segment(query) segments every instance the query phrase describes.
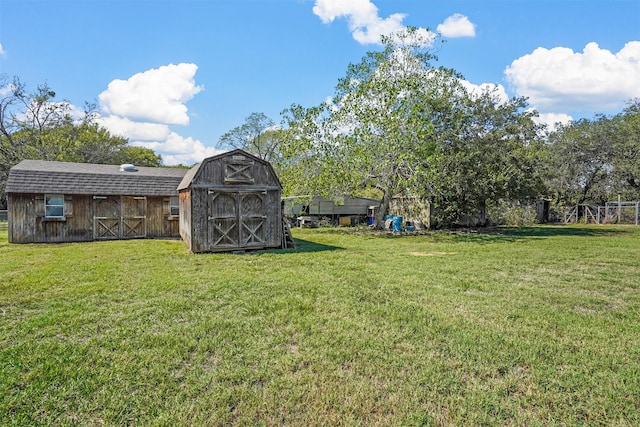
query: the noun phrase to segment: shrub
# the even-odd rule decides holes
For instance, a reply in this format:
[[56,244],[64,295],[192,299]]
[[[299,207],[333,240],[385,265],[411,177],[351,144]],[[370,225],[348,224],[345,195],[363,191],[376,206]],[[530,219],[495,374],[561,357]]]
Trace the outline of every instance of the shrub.
[[496,204],[488,207],[488,215],[491,223],[495,225],[520,226],[529,226],[536,223],[536,211],[534,206],[518,202],[514,202],[501,200]]

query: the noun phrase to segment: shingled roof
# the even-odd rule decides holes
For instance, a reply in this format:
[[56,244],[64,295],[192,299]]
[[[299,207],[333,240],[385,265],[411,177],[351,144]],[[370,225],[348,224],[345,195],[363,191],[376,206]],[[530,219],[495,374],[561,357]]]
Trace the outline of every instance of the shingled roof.
[[175,168],[137,167],[135,172],[121,171],[120,165],[111,165],[31,160],[24,160],[11,168],[6,187],[6,193],[47,193],[70,194],[111,195],[166,196],[173,196],[178,195],[177,188],[188,169]]

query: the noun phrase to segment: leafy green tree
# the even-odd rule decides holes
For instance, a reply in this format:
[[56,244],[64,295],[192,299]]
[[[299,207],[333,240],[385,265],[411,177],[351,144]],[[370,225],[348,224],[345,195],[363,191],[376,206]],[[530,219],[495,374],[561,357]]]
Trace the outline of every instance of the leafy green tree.
[[275,161],[279,154],[280,140],[280,136],[279,129],[272,120],[262,113],[258,113],[254,112],[246,118],[243,124],[227,132],[220,137],[217,147],[223,149],[241,149],[269,162]]
[[[404,43],[397,43],[388,38],[383,51],[367,53],[360,63],[349,65],[346,76],[339,81],[333,101],[307,110],[302,119],[292,123],[293,140],[302,148],[302,157],[309,176],[302,178],[298,191],[303,194],[318,193],[325,196],[356,195],[375,188],[382,197],[382,206],[378,213],[378,224],[382,223],[392,197],[403,196],[419,196],[432,192],[434,179],[434,164],[437,145],[451,137],[455,131],[452,121],[456,119],[459,101],[455,94],[461,90],[458,77],[453,70],[433,67],[431,63],[435,58],[424,48],[425,44],[415,38],[416,33],[410,30],[405,36]],[[301,107],[294,107],[298,116]]]
[[621,187],[618,192],[624,194],[628,200],[640,200],[640,99],[635,99],[629,103],[628,107],[614,118],[617,132],[612,151],[614,174]]
[[544,192],[543,179],[544,175],[543,148],[541,137],[541,126],[534,123],[535,111],[527,111],[527,104],[524,98],[501,100],[497,92],[485,90],[478,95],[467,94],[464,115],[458,118],[459,137],[438,146],[439,159],[438,166],[438,177],[433,199],[435,210],[438,214],[435,222],[464,225],[472,218],[477,222],[486,222],[487,204],[496,204],[501,200],[525,201],[540,195]]
[[284,114],[288,123],[285,156],[291,163],[288,178],[297,184],[286,190],[298,194],[320,194],[326,197],[360,194],[364,191],[377,190],[382,200],[377,223],[382,224],[392,197],[416,197],[429,200],[441,209],[443,226],[458,223],[461,219],[486,206],[486,202],[506,197],[528,197],[540,187],[535,170],[539,157],[534,153],[537,146],[537,129],[532,120],[534,113],[527,113],[525,99],[515,99],[502,103],[492,92],[477,96],[469,94],[461,84],[461,76],[454,70],[433,66],[434,57],[420,40],[415,40],[415,31],[409,30],[400,44],[386,38],[384,51],[367,53],[360,63],[350,65],[344,78],[339,81],[333,101],[307,109],[295,105]]
[[137,166],[150,167],[157,167],[162,166],[162,157],[154,152],[153,150],[147,148],[132,146],[127,146],[121,148],[114,153],[113,153],[111,161],[108,163],[117,164],[131,163]]
[[550,166],[553,173],[549,185],[557,204],[566,206],[578,204],[591,203],[604,205],[615,191],[614,184],[612,180],[614,149],[618,132],[615,121],[603,115],[599,115],[594,119],[581,119],[559,127],[555,132],[550,135]]
[[9,82],[4,76],[0,82],[0,135],[3,139],[0,143],[0,153],[3,163],[16,163],[22,159],[27,157],[30,152],[37,151],[44,152],[41,135],[48,130],[71,121],[70,107],[68,103],[59,103],[51,102],[56,94],[46,85],[39,86],[34,94],[27,93],[25,85],[16,78]]
[[327,174],[319,174],[324,165],[321,160],[322,152],[317,142],[321,139],[324,105],[318,107],[306,108],[296,104],[283,112],[283,118],[288,127],[280,130],[281,145],[278,160],[274,165],[283,186],[283,196],[311,196],[317,194],[326,195],[333,181]]

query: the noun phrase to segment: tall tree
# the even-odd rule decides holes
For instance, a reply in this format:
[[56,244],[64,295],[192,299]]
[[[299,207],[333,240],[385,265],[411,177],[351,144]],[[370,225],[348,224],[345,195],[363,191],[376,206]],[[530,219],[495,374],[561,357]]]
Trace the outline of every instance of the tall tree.
[[218,148],[229,149],[242,149],[260,158],[270,162],[274,160],[278,155],[280,144],[279,133],[279,129],[272,120],[262,113],[258,113],[254,112],[246,118],[243,124],[227,132],[221,136],[217,145]]
[[543,181],[544,171],[541,126],[534,124],[535,111],[528,111],[525,98],[501,99],[496,91],[486,90],[479,94],[466,94],[466,107],[458,125],[459,136],[448,143],[437,146],[440,157],[437,182],[433,200],[440,217],[435,219],[447,224],[464,224],[465,220],[486,212],[487,204],[503,199],[520,201],[533,198],[543,193]]
[[599,115],[594,119],[581,119],[559,127],[555,132],[550,135],[550,163],[553,174],[549,185],[554,195],[556,202],[561,205],[571,205],[587,203],[593,203],[603,205],[611,197],[614,147],[617,136],[616,124],[610,117]]
[[432,190],[435,148],[439,143],[451,137],[459,103],[455,95],[460,88],[458,77],[453,70],[433,67],[431,63],[435,58],[425,47],[424,40],[418,40],[415,30],[409,30],[400,43],[386,37],[384,51],[367,53],[360,63],[349,65],[346,76],[339,81],[333,101],[308,110],[305,118],[292,128],[297,142],[306,141],[305,157],[312,180],[302,181],[300,186],[308,188],[309,181],[320,184],[320,188],[309,188],[326,196],[355,195],[364,190],[377,189],[382,199],[382,206],[378,213],[378,222],[382,223],[392,197],[422,195]]
[[620,193],[624,193],[627,198],[631,200],[636,200],[640,199],[640,98],[630,101],[629,105],[619,114],[614,119],[617,132],[612,151],[613,159],[613,165],[615,177],[622,188],[617,189]]
[[411,29],[400,43],[386,38],[384,51],[367,53],[360,63],[350,65],[344,78],[339,81],[333,101],[305,110],[297,105],[286,112],[289,123],[287,145],[296,149],[286,151],[298,166],[291,177],[298,182],[297,194],[320,194],[324,196],[357,195],[364,190],[377,189],[383,202],[377,216],[380,225],[393,197],[416,197],[429,200],[450,210],[444,218],[447,223],[459,222],[459,218],[485,206],[487,201],[505,197],[529,195],[537,185],[528,185],[525,176],[531,173],[537,159],[530,152],[538,130],[531,119],[534,113],[526,113],[524,98],[502,103],[494,94],[488,93],[478,97],[468,93],[461,83],[461,76],[454,70],[433,66],[434,57]]
[[281,145],[280,150],[281,155],[274,166],[283,185],[283,194],[287,196],[310,196],[319,194],[326,195],[333,181],[328,173],[320,173],[325,163],[321,159],[323,153],[318,143],[322,138],[322,128],[326,111],[325,104],[317,107],[306,108],[298,104],[294,104],[283,112],[283,120],[286,124],[285,128],[281,129],[280,134]]
[[113,154],[109,163],[114,164],[119,164],[130,163],[137,166],[150,167],[157,167],[162,166],[162,156],[150,149],[142,147],[131,146],[127,146],[121,148]]

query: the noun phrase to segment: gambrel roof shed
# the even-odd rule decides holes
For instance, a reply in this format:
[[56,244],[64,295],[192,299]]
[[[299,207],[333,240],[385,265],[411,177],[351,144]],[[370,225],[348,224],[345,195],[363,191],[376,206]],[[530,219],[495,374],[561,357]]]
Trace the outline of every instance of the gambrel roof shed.
[[178,188],[180,195],[180,234],[191,252],[208,252],[253,249],[276,248],[281,247],[283,232],[281,200],[282,185],[270,163],[241,150],[235,150],[208,158],[192,168],[184,177]]
[[[239,149],[238,149],[208,158],[192,167],[184,176],[178,188],[178,191],[186,189],[193,186],[203,185],[210,186],[213,184],[225,186],[236,184],[255,186],[276,186],[281,190],[282,186],[278,177],[270,163]],[[206,170],[213,165],[217,166],[210,170]]]

